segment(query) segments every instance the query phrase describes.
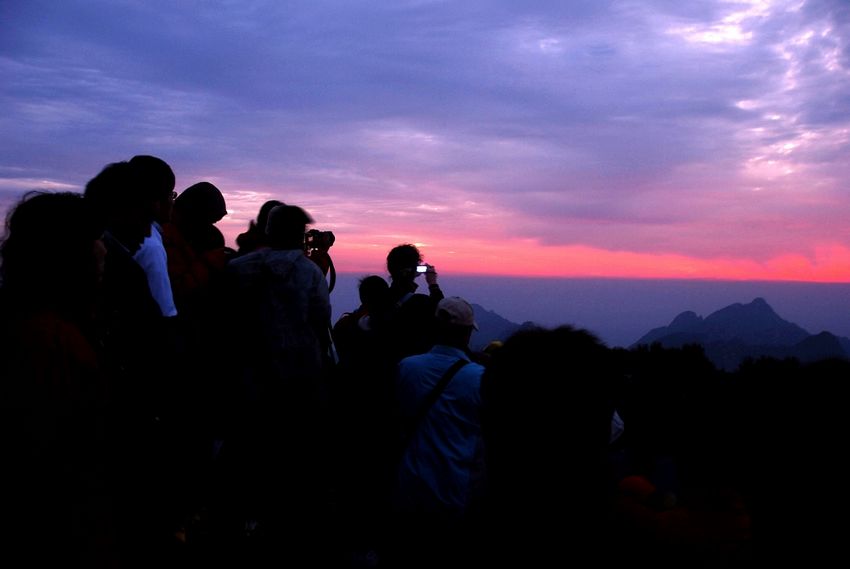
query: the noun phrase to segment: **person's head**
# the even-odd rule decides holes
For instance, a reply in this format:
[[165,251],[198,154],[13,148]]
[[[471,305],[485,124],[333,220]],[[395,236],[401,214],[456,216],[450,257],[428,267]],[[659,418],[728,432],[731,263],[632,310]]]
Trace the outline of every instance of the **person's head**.
[[282,202],[277,200],[267,200],[261,207],[258,213],[256,223],[256,227],[264,236],[266,233],[266,229],[270,212],[277,206],[286,205]]
[[387,256],[387,269],[390,276],[393,280],[414,280],[418,275],[416,268],[422,261],[422,257],[420,252],[413,244],[402,244],[393,248]]
[[[552,330],[541,328],[523,329],[515,333],[493,354],[481,381],[482,415],[482,434],[485,442],[488,477],[492,474],[493,487],[501,492],[528,494],[530,481],[537,480],[541,494],[563,488],[575,481],[590,483],[598,473],[595,469],[601,466],[598,461],[607,450],[610,436],[614,393],[614,368],[609,350],[592,333],[563,326]],[[564,453],[552,453],[553,448],[564,448]]]
[[65,312],[73,312],[88,308],[96,293],[102,273],[105,250],[101,241],[104,226],[89,201],[79,194],[68,192],[57,193],[31,192],[23,197],[9,213],[6,220],[5,235],[0,246],[0,277],[4,291],[23,309],[35,306],[52,308]]
[[269,215],[266,230],[270,247],[277,249],[304,249],[304,238],[307,225],[313,223],[313,219],[306,211],[299,207],[290,205],[281,205],[273,208]]
[[215,224],[227,214],[226,203],[224,197],[219,189],[210,182],[203,181],[192,185],[179,194],[174,202],[174,210],[178,224],[192,226]]
[[375,306],[380,306],[389,300],[389,285],[380,275],[371,275],[363,278],[359,281],[358,291],[361,304],[368,307]]
[[440,300],[437,306],[435,314],[435,331],[437,343],[463,348],[468,346],[473,330],[478,330],[478,326],[475,320],[473,307],[463,298],[456,296],[451,296]]
[[138,155],[131,158],[130,162],[143,189],[149,192],[154,203],[154,212],[156,221],[163,223],[170,220],[174,201],[176,194],[174,190],[176,180],[173,170],[165,161],[157,157],[146,155]]
[[237,236],[236,241],[241,254],[252,252],[267,246],[268,244],[266,229],[269,214],[273,208],[284,204],[280,201],[276,200],[268,200],[263,204],[259,210],[256,220],[250,220],[248,230]]
[[85,198],[102,218],[107,229],[131,252],[137,251],[146,236],[150,235],[151,225],[155,216],[154,200],[141,184],[134,167],[128,162],[117,162],[109,164],[99,173],[87,183],[84,194]]

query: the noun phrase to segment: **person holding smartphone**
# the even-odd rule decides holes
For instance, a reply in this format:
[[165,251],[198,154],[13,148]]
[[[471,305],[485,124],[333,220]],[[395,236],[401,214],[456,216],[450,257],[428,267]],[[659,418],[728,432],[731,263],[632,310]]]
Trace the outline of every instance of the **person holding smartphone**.
[[[437,304],[445,297],[438,283],[438,274],[434,266],[424,262],[420,251],[413,244],[402,244],[392,248],[387,257],[387,268],[390,279],[390,298],[393,305],[393,316],[391,320],[392,355],[396,361],[407,356],[426,352],[433,346],[434,321]],[[418,285],[415,279],[424,274],[428,289],[428,294],[417,293]]]

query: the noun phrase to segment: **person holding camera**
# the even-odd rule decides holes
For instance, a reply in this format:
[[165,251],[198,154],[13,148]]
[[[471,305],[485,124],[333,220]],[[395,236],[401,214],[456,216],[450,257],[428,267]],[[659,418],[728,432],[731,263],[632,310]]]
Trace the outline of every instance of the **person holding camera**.
[[317,265],[321,270],[323,275],[329,279],[329,292],[333,291],[336,280],[336,271],[329,253],[329,249],[335,243],[335,235],[330,231],[322,231],[315,229],[311,229],[305,233],[304,242],[305,255]]
[[[407,356],[426,352],[434,345],[434,317],[437,305],[444,295],[437,281],[438,275],[433,265],[425,264],[419,250],[413,244],[402,244],[392,248],[387,257],[387,268],[391,280],[390,291],[390,298],[394,308],[391,325],[393,344],[391,348],[396,362]],[[428,294],[417,293],[418,285],[415,279],[424,274],[428,288]]]
[[270,247],[233,259],[227,267],[231,288],[230,324],[236,369],[244,396],[232,443],[237,449],[233,456],[241,456],[237,477],[245,476],[237,486],[246,521],[257,522],[286,546],[306,552],[315,551],[312,539],[318,538],[323,520],[328,469],[324,467],[326,443],[326,381],[331,363],[329,359],[331,307],[327,282],[319,267],[305,255],[305,229],[314,219],[301,207],[281,204],[270,211],[266,231]]

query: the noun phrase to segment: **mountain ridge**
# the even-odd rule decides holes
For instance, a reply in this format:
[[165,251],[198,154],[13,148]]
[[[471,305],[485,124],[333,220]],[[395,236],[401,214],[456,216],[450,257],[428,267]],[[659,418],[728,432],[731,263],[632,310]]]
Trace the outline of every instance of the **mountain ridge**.
[[[675,316],[667,326],[653,328],[629,346],[630,350],[641,345],[658,343],[665,347],[681,347],[687,344],[700,344],[706,355],[719,369],[733,371],[747,358],[770,357],[780,359],[795,358],[805,363],[829,358],[847,358],[850,354],[850,338],[836,336],[827,330],[812,334],[800,326],[781,317],[763,297],[757,297],[748,303],[732,303],[703,317],[691,310],[684,311]],[[506,319],[494,311],[472,302],[479,330],[473,333],[469,348],[478,351],[483,350],[493,340],[503,341],[518,330],[536,325],[530,321],[519,324]]]
[[630,348],[655,343],[668,347],[680,347],[686,344],[701,344],[708,358],[720,369],[735,370],[744,359],[763,357],[786,358],[793,357],[805,362],[834,357],[847,358],[850,339],[838,337],[826,330],[813,335],[796,324],[788,321],[779,316],[763,298],[757,297],[748,304],[734,303],[720,309],[703,318],[692,311],[685,311],[676,316],[667,326],[653,328],[630,346]]
[[476,322],[478,324],[479,330],[473,332],[470,342],[470,348],[474,351],[481,351],[493,340],[504,341],[513,333],[525,326],[531,325],[531,323],[518,324],[506,319],[495,312],[475,303],[471,303],[473,310]]

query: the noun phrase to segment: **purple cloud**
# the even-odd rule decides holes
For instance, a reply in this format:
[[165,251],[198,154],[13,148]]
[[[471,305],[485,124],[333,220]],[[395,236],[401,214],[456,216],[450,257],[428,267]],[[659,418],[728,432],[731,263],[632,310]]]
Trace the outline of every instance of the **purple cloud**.
[[845,1],[751,0],[687,3],[663,0],[650,2],[449,2],[311,3],[31,2],[4,5],[5,32],[0,40],[0,101],[6,111],[0,119],[0,208],[30,183],[79,188],[106,163],[141,153],[161,155],[172,163],[182,188],[200,179],[215,179],[240,207],[233,224],[250,219],[255,200],[274,195],[316,208],[337,228],[366,233],[369,224],[345,216],[358,210],[389,223],[402,213],[412,234],[452,226],[451,211],[491,239],[526,237],[551,245],[581,244],[613,250],[767,259],[789,251],[809,255],[819,244],[847,242],[850,128],[850,17]]

